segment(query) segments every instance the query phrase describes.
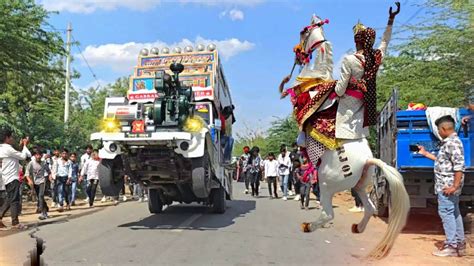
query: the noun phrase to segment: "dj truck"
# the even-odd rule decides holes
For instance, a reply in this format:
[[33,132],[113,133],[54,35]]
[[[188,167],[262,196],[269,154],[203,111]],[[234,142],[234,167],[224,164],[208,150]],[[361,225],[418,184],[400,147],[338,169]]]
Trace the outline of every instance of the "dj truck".
[[141,50],[138,59],[138,64],[130,78],[129,90],[126,97],[106,97],[102,131],[91,134],[91,140],[99,142],[101,163],[99,167],[100,185],[103,193],[108,196],[117,196],[122,188],[125,175],[144,186],[148,191],[148,205],[150,213],[160,213],[165,205],[170,205],[174,202],[185,203],[199,202],[212,207],[213,212],[224,213],[226,209],[226,200],[232,200],[232,177],[233,169],[229,168],[233,143],[232,132],[232,125],[235,121],[231,92],[226,81],[216,46],[210,43],[207,47],[201,44],[195,47],[174,48],[172,52],[166,47],[161,49],[155,48]]

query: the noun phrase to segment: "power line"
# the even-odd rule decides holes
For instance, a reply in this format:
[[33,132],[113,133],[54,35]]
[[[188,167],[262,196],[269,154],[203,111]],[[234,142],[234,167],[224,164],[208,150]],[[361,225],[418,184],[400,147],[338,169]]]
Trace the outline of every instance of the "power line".
[[59,32],[66,33],[67,31],[67,29],[58,29],[51,24],[44,24],[45,26],[51,30],[56,31],[54,32]]
[[81,48],[79,44],[74,37],[74,35],[72,35],[73,43],[75,47],[76,47],[82,58],[86,64],[91,74],[97,83],[99,88],[102,87],[95,73],[84,55]]

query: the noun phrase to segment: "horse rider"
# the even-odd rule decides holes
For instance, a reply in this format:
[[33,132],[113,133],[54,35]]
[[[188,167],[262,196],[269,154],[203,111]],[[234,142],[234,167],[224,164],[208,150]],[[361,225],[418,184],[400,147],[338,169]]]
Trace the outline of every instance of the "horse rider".
[[[334,91],[338,98],[338,103],[335,124],[335,139],[359,139],[369,137],[369,126],[376,124],[377,113],[376,112],[376,75],[383,58],[386,52],[392,33],[392,27],[395,17],[400,11],[400,3],[396,1],[397,9],[394,13],[390,6],[388,23],[382,38],[381,43],[378,49],[373,49],[376,34],[374,29],[366,27],[359,22],[353,27],[354,33],[354,39],[357,51],[353,54],[345,56],[342,63],[340,78],[336,83]],[[323,143],[311,136],[307,136],[307,142],[306,142],[308,153],[314,164],[320,158],[327,148]]]

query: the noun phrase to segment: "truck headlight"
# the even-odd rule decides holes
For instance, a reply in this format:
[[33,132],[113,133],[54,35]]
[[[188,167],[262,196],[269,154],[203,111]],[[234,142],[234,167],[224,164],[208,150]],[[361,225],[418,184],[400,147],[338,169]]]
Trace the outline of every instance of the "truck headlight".
[[184,123],[183,128],[185,131],[193,133],[196,132],[200,132],[205,126],[205,121],[200,117],[195,115],[193,116],[188,116]]
[[120,127],[121,127],[120,123],[117,119],[113,118],[107,118],[102,121],[101,128],[106,132],[116,132],[120,131]]

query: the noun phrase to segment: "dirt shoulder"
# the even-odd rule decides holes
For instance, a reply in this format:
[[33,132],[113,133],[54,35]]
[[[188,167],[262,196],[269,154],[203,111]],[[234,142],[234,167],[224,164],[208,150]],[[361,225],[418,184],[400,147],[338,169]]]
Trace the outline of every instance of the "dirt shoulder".
[[[440,218],[435,214],[423,214],[411,213],[405,228],[399,236],[391,253],[387,258],[379,262],[373,262],[368,264],[387,265],[434,265],[443,264],[447,265],[451,264],[458,265],[474,265],[474,247],[470,233],[466,232],[466,236],[468,241],[467,255],[463,257],[454,257],[442,258],[431,255],[434,250],[442,245],[445,238]],[[334,199],[334,204],[340,208],[346,210],[352,207],[354,203],[352,196],[349,192],[341,192],[336,195]],[[375,227],[376,232],[384,232],[387,226],[386,221],[379,218],[372,218],[369,222],[368,227]],[[362,217],[363,213],[352,213],[347,211],[343,214],[351,217],[347,218],[356,221]],[[361,239],[368,239],[376,237],[382,238],[382,235],[375,236],[368,231],[374,232],[374,230],[368,230],[364,233],[360,234]]]

